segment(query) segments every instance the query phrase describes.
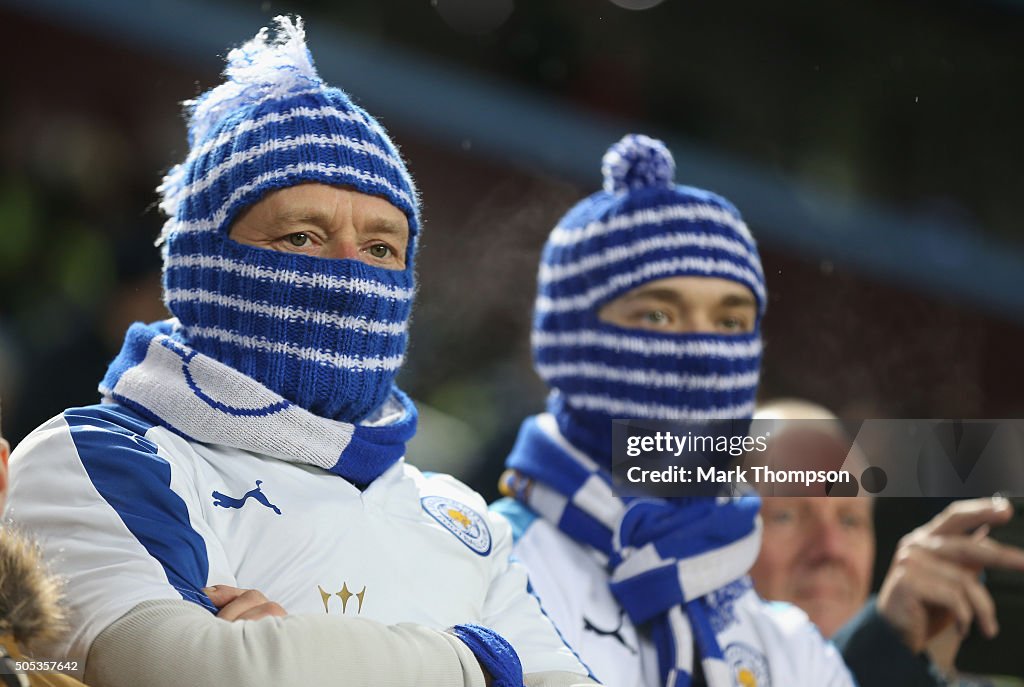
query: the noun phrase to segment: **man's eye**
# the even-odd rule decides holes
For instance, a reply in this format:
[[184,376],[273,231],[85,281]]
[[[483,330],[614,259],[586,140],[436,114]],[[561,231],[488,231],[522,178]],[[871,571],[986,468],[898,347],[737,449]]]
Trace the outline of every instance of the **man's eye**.
[[866,525],[866,520],[860,516],[852,515],[844,515],[846,516],[841,516],[840,521],[843,527],[853,529],[858,529]]
[[722,319],[721,326],[725,331],[739,331],[745,329],[745,324],[742,319],[734,317],[727,317]]
[[662,310],[652,310],[643,314],[643,319],[647,324],[660,325],[667,324],[670,319],[668,314]]
[[387,246],[383,244],[374,244],[367,250],[373,258],[383,259],[389,257],[391,254],[391,249]]
[[791,522],[795,520],[795,515],[793,512],[785,510],[781,510],[767,514],[766,518],[770,523],[781,524]]
[[304,247],[308,245],[310,241],[308,234],[301,232],[287,235],[286,239],[291,246],[298,248]]

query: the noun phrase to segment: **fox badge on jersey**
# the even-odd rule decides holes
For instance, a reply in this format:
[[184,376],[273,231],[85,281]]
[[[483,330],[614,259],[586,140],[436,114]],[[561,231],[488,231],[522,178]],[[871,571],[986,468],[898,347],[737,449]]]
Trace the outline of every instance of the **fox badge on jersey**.
[[742,687],[771,687],[771,681],[766,657],[758,650],[741,642],[734,642],[727,647],[724,652],[724,658],[729,665],[734,678],[734,683]]
[[489,555],[491,548],[491,534],[483,517],[472,509],[450,498],[435,495],[423,497],[420,502],[425,511],[440,524],[450,531],[464,544],[473,551],[482,556]]

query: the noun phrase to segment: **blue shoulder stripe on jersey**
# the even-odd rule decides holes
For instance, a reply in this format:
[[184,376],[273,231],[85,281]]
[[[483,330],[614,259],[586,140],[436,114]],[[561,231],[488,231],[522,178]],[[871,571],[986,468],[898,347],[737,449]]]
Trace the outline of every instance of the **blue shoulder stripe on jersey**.
[[538,515],[523,504],[511,498],[506,497],[498,500],[491,504],[489,509],[505,518],[511,524],[514,543],[519,541],[533,522],[537,519]]
[[169,582],[185,600],[193,602],[214,613],[218,610],[201,590],[208,580],[209,564],[205,541],[191,526],[186,503],[170,488],[171,470],[169,463],[157,455],[158,447],[143,435],[155,425],[128,409],[113,403],[66,410],[64,417],[84,468],[101,497],[115,510],[126,526],[152,557],[161,563]]

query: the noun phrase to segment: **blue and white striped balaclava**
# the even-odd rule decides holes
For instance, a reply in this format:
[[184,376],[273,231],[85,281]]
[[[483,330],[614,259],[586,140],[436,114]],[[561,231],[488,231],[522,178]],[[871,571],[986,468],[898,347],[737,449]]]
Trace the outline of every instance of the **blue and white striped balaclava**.
[[[278,16],[276,37],[271,41],[265,28],[252,40],[228,54],[224,82],[186,105],[189,113],[189,152],[184,162],[170,170],[160,187],[161,207],[169,217],[163,230],[165,303],[181,325],[174,335],[187,345],[255,379],[287,399],[321,417],[348,422],[361,421],[388,398],[406,349],[409,316],[414,292],[414,255],[420,226],[418,195],[404,161],[380,124],[339,89],[328,86],[319,78],[306,45],[302,22]],[[272,190],[305,182],[339,185],[384,198],[407,215],[410,231],[405,270],[390,270],[358,262],[284,253],[237,243],[227,238],[232,223],[242,211]]]
[[[766,303],[764,276],[755,242],[735,206],[712,192],[674,184],[675,162],[663,142],[641,135],[627,135],[607,151],[602,161],[603,189],[579,202],[558,223],[545,245],[540,265],[532,337],[535,368],[551,389],[547,409],[556,417],[561,433],[580,449],[610,469],[612,419],[695,420],[749,418],[753,414],[761,355],[760,324]],[[759,308],[754,332],[741,334],[675,334],[631,330],[598,320],[601,306],[647,281],[676,276],[718,277],[735,281],[751,289]]]

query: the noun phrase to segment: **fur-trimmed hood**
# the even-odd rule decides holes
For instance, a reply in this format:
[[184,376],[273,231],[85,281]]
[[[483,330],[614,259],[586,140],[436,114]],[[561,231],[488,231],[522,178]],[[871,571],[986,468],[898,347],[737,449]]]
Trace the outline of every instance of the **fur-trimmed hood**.
[[0,532],[0,635],[12,635],[17,642],[23,645],[30,642],[51,640],[65,629],[65,616],[60,604],[61,590],[58,582],[46,569],[41,560],[38,549],[30,540],[4,527]]

